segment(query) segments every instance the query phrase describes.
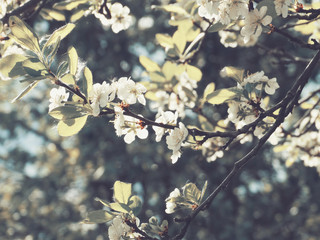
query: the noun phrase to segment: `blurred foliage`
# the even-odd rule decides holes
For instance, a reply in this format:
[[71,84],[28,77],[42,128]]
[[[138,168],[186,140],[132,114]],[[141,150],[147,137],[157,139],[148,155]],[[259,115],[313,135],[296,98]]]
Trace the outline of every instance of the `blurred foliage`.
[[[107,228],[105,224],[93,225],[79,224],[88,211],[101,209],[101,203],[94,201],[95,197],[112,201],[113,192],[111,188],[116,180],[133,183],[132,187],[134,192],[144,200],[139,218],[145,222],[153,215],[169,220],[169,235],[179,230],[179,224],[173,224],[172,216],[165,214],[165,199],[175,187],[179,187],[190,181],[202,186],[207,179],[209,192],[216,187],[232,167],[234,162],[248,151],[250,144],[242,145],[236,143],[223,159],[210,163],[196,151],[186,150],[177,164],[171,165],[170,156],[164,142],[155,144],[153,132],[150,139],[136,141],[129,145],[125,144],[122,138],[116,137],[113,126],[103,118],[89,118],[86,126],[78,135],[68,138],[59,137],[55,128],[57,122],[47,115],[48,98],[50,83],[41,82],[31,94],[14,104],[9,103],[22,88],[19,83],[0,81],[0,211],[0,239],[41,239],[45,240],[62,239],[107,239]],[[279,159],[267,145],[264,151],[247,165],[240,176],[236,177],[230,184],[214,201],[208,210],[200,214],[190,227],[185,239],[210,239],[265,240],[274,238],[280,240],[303,239],[318,239],[320,235],[319,225],[320,221],[320,183],[318,174],[314,168],[305,168],[301,162],[296,163],[290,168],[285,167],[285,159]],[[141,76],[143,69],[139,62],[140,55],[146,55],[162,65],[164,54],[155,41],[155,34],[160,33],[173,33],[167,22],[169,15],[158,10],[152,10],[151,5],[163,2],[154,0],[121,1],[129,7],[136,18],[135,25],[126,31],[115,34],[110,30],[104,30],[98,20],[93,16],[84,17],[76,24],[76,28],[61,44],[59,52],[64,54],[71,45],[75,47],[80,58],[92,70],[95,83],[121,76],[131,76],[136,80],[144,80]],[[303,61],[285,64],[265,49],[278,49],[289,50],[294,47],[285,39],[275,36],[262,38],[261,43],[265,48],[225,48],[220,44],[218,35],[214,33],[207,36],[199,53],[191,63],[202,69],[203,77],[197,92],[202,94],[206,85],[214,81],[217,87],[231,87],[233,83],[226,80],[220,81],[219,72],[224,66],[234,66],[254,72],[262,69],[271,77],[277,76],[280,86],[291,84],[305,66]],[[48,22],[38,15],[27,22],[42,34],[51,33],[64,23],[52,21]],[[152,28],[139,28],[139,20],[148,15],[153,21]],[[312,52],[297,48],[295,54],[307,58],[312,57]],[[207,113],[217,119],[225,117],[208,109]],[[146,116],[154,117],[155,113],[144,110]],[[278,97],[284,96],[285,89],[280,89]]]

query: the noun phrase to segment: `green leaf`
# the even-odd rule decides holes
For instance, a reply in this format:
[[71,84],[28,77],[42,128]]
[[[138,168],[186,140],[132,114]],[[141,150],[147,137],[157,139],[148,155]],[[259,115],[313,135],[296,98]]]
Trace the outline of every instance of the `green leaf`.
[[44,19],[49,21],[51,20],[62,21],[66,21],[65,15],[61,12],[56,10],[46,8],[42,8],[40,12],[40,14]]
[[45,44],[43,48],[44,49],[49,46],[53,44],[55,44],[59,37],[60,37],[60,40],[64,39],[75,27],[75,24],[71,23],[68,23],[68,24],[61,27],[53,32],[46,43]]
[[75,22],[82,18],[84,15],[85,11],[81,9],[76,11],[75,11],[70,18],[70,22]]
[[134,195],[130,197],[128,204],[129,208],[133,211],[134,215],[138,215],[142,207],[142,202],[140,198],[136,195]]
[[57,69],[57,75],[59,78],[64,75],[65,75],[68,69],[68,62],[64,61],[60,63]]
[[187,41],[186,31],[185,30],[181,30],[179,27],[178,30],[173,34],[172,39],[174,44],[178,49],[180,54],[182,54],[185,48]]
[[212,124],[204,117],[200,115],[198,115],[198,118],[201,128],[202,129],[206,131],[214,131],[214,128]]
[[156,34],[156,37],[155,35],[156,40],[159,44],[160,45],[165,48],[173,48],[173,41],[171,37],[172,36],[170,36],[166,34]]
[[37,77],[42,76],[50,74],[49,73],[46,68],[39,60],[40,59],[34,58],[28,58],[30,59],[26,59],[22,64],[23,68],[27,74],[33,77]]
[[[164,75],[160,72],[150,72],[149,75],[150,79],[154,82],[163,82],[167,81]],[[168,79],[168,81],[170,80],[172,79]]]
[[186,68],[185,70],[190,78],[197,81],[200,81],[202,77],[202,71],[198,68],[194,66],[187,64],[186,63]]
[[71,136],[79,132],[84,126],[87,120],[88,115],[85,115],[85,116],[73,119],[64,120],[60,120],[57,127],[58,127],[58,132],[60,136],[65,136],[63,137]]
[[198,204],[200,203],[201,193],[199,189],[198,189],[194,183],[187,183],[183,188],[183,195],[185,196],[186,200],[190,201],[194,203]]
[[75,75],[77,71],[78,61],[78,56],[76,50],[72,45],[71,47],[69,47],[67,52],[68,56],[69,70],[72,75]]
[[45,49],[49,52],[45,55],[47,55],[47,61],[49,67],[53,61],[55,56],[57,53],[58,49],[60,45],[61,39],[59,36],[55,44],[51,45]]
[[11,30],[11,32],[8,36],[13,39],[20,45],[36,53],[40,53],[40,49],[38,37],[37,36],[29,26],[23,21],[17,17],[15,16],[10,16],[9,21],[9,26]]
[[207,96],[206,100],[210,103],[213,104],[221,104],[227,101],[229,101],[239,97],[240,95],[241,97],[241,90],[235,87],[231,88],[217,90]]
[[82,223],[89,224],[100,223],[104,223],[112,220],[116,215],[113,214],[105,210],[96,210],[98,211],[93,211],[88,213],[86,218],[82,221]]
[[70,0],[68,1],[64,1],[54,4],[53,7],[55,9],[62,10],[66,10],[70,11],[73,10],[73,9],[78,7],[79,5],[87,3],[87,2],[91,0]]
[[84,70],[84,83],[83,90],[86,94],[87,98],[89,95],[89,94],[92,90],[93,82],[93,78],[91,70],[87,67],[85,67]]
[[114,203],[110,203],[109,207],[114,211],[124,213],[130,213],[131,211],[131,210],[126,204],[117,202],[112,202]]
[[33,82],[26,87],[16,98],[12,100],[12,103],[22,98],[23,97],[36,86],[39,82],[39,80],[37,80]]
[[106,201],[99,198],[95,198],[95,200],[100,202],[101,203],[105,206],[109,207],[110,209],[110,203]]
[[215,83],[209,83],[206,87],[204,91],[203,98],[203,99],[207,99],[207,96],[212,93],[214,92],[215,88]]
[[61,120],[67,120],[79,118],[87,115],[90,111],[87,107],[83,106],[67,105],[63,106],[60,106],[56,108],[49,112],[49,115],[56,119]]
[[204,196],[206,193],[207,188],[208,184],[208,181],[205,181],[203,188],[202,186],[200,201],[199,200],[200,204],[203,200]]
[[214,24],[209,27],[208,32],[217,32],[221,30],[225,29],[229,26],[227,25],[225,25],[220,22],[217,22],[219,23]]
[[116,202],[127,204],[131,195],[132,195],[132,184],[119,181],[116,181],[114,184],[114,198]]
[[177,69],[178,71],[178,67],[176,63],[172,63],[171,61],[166,61],[162,67],[162,72],[165,77],[165,80],[170,81],[176,73],[177,74],[178,74]]
[[32,76],[25,77],[21,80],[18,81],[22,82],[25,82],[38,80],[42,80],[46,79],[50,77],[50,75],[43,75],[45,76],[31,77]]
[[4,57],[0,59],[0,72],[4,77],[11,78],[18,76],[22,76],[25,75],[25,71],[24,71],[22,66],[22,62],[26,60],[27,58],[26,56],[18,54],[13,54]]
[[244,69],[242,69],[230,66],[226,66],[221,70],[220,75],[225,78],[227,77],[231,78],[235,80],[239,83],[241,84],[243,82],[244,74]]
[[74,75],[73,75],[69,73],[67,74],[65,74],[61,79],[62,82],[68,85],[75,85],[75,79]]
[[154,62],[147,57],[145,56],[141,56],[140,55],[139,60],[141,64],[148,72],[152,72],[159,71],[161,70],[157,63]]

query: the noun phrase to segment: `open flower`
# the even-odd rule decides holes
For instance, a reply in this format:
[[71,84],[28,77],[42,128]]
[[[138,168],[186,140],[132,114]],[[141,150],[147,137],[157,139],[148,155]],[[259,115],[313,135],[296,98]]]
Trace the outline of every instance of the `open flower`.
[[143,105],[145,105],[146,101],[144,95],[143,95],[147,90],[142,84],[136,83],[132,80],[129,78],[123,77],[119,79],[117,84],[118,88],[117,93],[119,99],[124,101],[129,104],[135,104],[137,100]]
[[261,25],[265,26],[271,23],[272,19],[272,17],[268,15],[266,15],[267,11],[267,6],[262,6],[259,11],[256,7],[253,11],[249,12],[246,17],[244,22],[244,26],[241,30],[241,35],[244,36],[244,42],[248,42],[249,41],[251,36],[254,35],[257,37],[261,35],[262,31],[262,27]]
[[69,97],[69,93],[66,92],[65,88],[61,87],[57,88],[53,88],[50,92],[50,97],[49,101],[50,103],[49,108],[49,112],[53,110],[55,108],[61,106],[63,106],[65,101],[67,101]]
[[277,14],[278,15],[282,15],[283,18],[286,18],[288,15],[288,8],[292,2],[292,0],[275,0],[274,2],[275,6],[275,10]]
[[166,137],[166,142],[168,146],[169,149],[173,151],[173,153],[171,157],[172,161],[173,164],[177,162],[178,159],[181,155],[180,149],[183,141],[185,140],[188,134],[188,131],[184,124],[181,121],[179,124],[179,128],[174,128],[174,129],[170,134],[170,135]]
[[[174,113],[170,111],[166,111],[166,112],[161,111],[160,114],[160,116],[154,121],[158,123],[159,123],[175,125],[177,121],[178,116],[177,112]],[[162,137],[166,132],[170,132],[171,131],[170,129],[166,129],[161,127],[154,126],[152,127],[156,134],[156,140],[157,142],[161,141]]]
[[92,90],[89,94],[89,98],[91,101],[91,106],[93,110],[93,116],[98,116],[100,112],[100,107],[102,108],[104,107],[115,98],[115,90],[108,84],[104,81],[102,84],[98,83],[94,84],[92,88]]

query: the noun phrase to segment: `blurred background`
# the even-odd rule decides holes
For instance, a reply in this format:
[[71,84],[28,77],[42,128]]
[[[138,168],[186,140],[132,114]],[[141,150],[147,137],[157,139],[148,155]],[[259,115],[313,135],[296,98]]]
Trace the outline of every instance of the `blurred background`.
[[[88,211],[101,209],[102,205],[94,200],[95,197],[112,201],[112,184],[117,180],[133,183],[133,190],[143,199],[143,206],[139,217],[142,222],[147,222],[150,217],[156,215],[161,221],[167,219],[169,223],[169,234],[174,235],[181,225],[173,223],[173,215],[165,215],[165,199],[175,187],[181,187],[189,181],[197,184],[200,189],[207,179],[210,192],[215,188],[232,168],[234,162],[246,154],[255,142],[234,146],[223,158],[209,164],[199,151],[184,150],[181,158],[175,165],[171,165],[170,154],[164,140],[157,144],[151,127],[148,140],[136,140],[127,146],[122,139],[116,136],[113,125],[107,117],[91,118],[81,132],[75,136],[67,138],[59,137],[56,130],[57,122],[47,114],[49,102],[50,82],[43,82],[23,99],[13,104],[9,103],[25,85],[12,81],[0,81],[0,239],[50,240],[59,239],[75,240],[79,239],[98,240],[107,239],[107,224],[89,225],[79,224]],[[270,239],[286,240],[299,239],[317,240],[320,235],[320,185],[319,176],[315,168],[306,168],[300,161],[286,169],[284,159],[274,153],[270,145],[266,145],[259,155],[247,164],[240,175],[235,177],[226,190],[220,193],[206,212],[201,213],[191,225],[185,239],[265,240]],[[162,64],[166,58],[162,48],[156,45],[154,38],[156,33],[171,33],[175,30],[168,25],[169,14],[151,9],[151,5],[165,2],[152,0],[118,1],[128,6],[135,17],[135,23],[128,30],[115,34],[110,30],[103,29],[99,21],[92,15],[81,19],[74,30],[61,44],[58,55],[64,57],[68,46],[73,45],[84,63],[93,71],[94,83],[130,75],[136,81],[142,80],[143,69],[138,60],[140,55],[145,55]],[[234,85],[233,81],[219,78],[219,70],[229,65],[246,69],[250,73],[263,70],[268,77],[277,77],[280,86],[273,101],[281,98],[306,65],[306,61],[313,56],[314,52],[299,48],[276,34],[262,36],[258,45],[250,48],[224,48],[217,33],[208,34],[199,53],[192,63],[203,70],[203,78],[197,91],[201,95],[207,83],[214,82],[218,88]],[[60,22],[49,22],[36,15],[27,21],[42,36],[65,24]],[[292,62],[284,61],[273,53],[282,51],[301,57],[299,61]],[[136,111],[152,119],[156,113],[139,107]],[[216,109],[222,118],[228,116],[224,106]],[[315,72],[312,78],[313,84],[319,84],[319,73]],[[185,122],[196,125],[191,117],[186,116]]]

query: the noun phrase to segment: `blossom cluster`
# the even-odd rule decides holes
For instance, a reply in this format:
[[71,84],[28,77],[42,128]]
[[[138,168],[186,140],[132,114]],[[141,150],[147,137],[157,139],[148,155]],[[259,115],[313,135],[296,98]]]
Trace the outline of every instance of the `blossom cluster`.
[[125,30],[129,28],[133,21],[133,19],[131,15],[130,14],[130,9],[126,6],[124,6],[120,3],[116,2],[111,5],[110,3],[107,3],[107,7],[109,11],[111,16],[108,16],[108,11],[107,13],[105,8],[102,8],[102,12],[100,12],[96,10],[93,12],[94,16],[99,19],[104,28],[109,28],[111,25],[111,28],[114,33],[118,33],[123,30]]

